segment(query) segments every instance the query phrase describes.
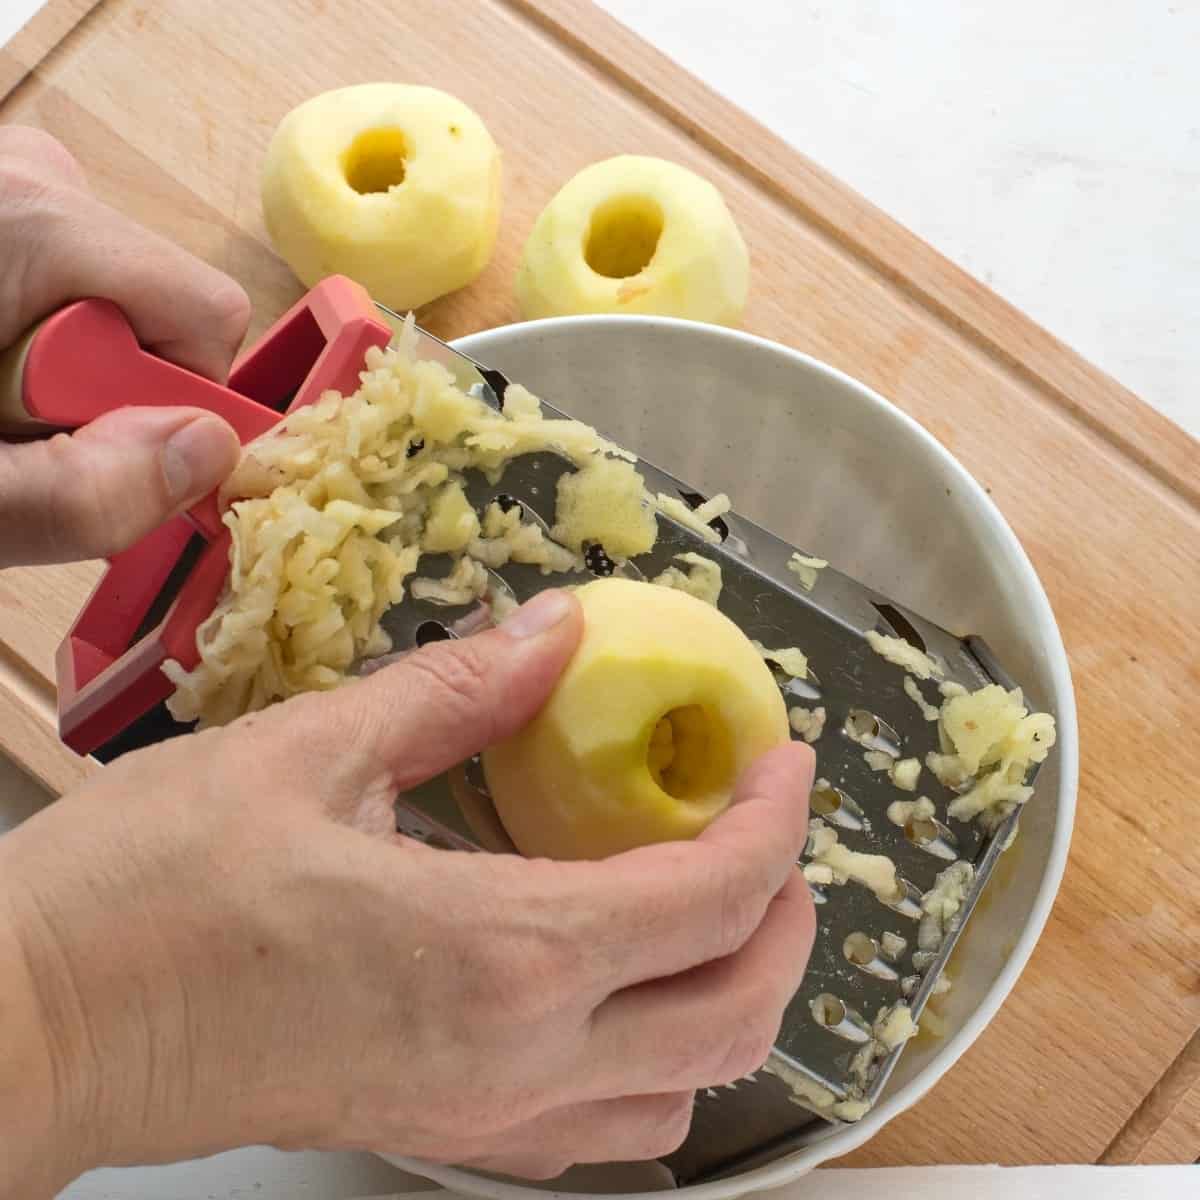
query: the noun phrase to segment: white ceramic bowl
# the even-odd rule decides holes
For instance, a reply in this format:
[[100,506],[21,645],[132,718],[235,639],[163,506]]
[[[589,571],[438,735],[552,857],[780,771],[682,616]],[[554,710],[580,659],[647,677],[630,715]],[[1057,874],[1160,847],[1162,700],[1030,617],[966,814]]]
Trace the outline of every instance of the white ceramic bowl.
[[[734,1178],[682,1189],[698,1200],[727,1200],[750,1191],[781,1185],[862,1144],[930,1089],[981,1033],[1013,987],[1045,924],[1065,867],[1074,813],[1078,760],[1076,716],[1068,662],[1054,616],[1038,577],[1009,526],[981,487],[949,453],[916,422],[859,382],[803,354],[748,334],[688,322],[646,317],[573,317],[508,326],[460,339],[457,346],[634,451],[707,492],[727,491],[738,512],[955,632],[981,634],[1010,673],[1058,718],[1058,745],[1041,774],[1008,869],[971,922],[946,1010],[951,1032],[941,1043],[910,1044],[880,1104],[860,1124],[835,1128],[785,1159]],[[457,1169],[394,1160],[460,1193],[509,1200],[534,1196],[534,1189]],[[615,1176],[609,1190],[630,1195],[630,1174]],[[651,1175],[634,1189],[661,1186]],[[594,1171],[584,1188],[598,1187]]]

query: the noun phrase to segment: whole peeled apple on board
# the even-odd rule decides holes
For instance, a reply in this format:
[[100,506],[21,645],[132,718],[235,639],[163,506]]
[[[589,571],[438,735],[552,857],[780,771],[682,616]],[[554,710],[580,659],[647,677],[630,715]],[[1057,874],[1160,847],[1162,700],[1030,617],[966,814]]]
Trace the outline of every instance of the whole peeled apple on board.
[[694,838],[730,804],[738,776],[757,756],[790,738],[786,706],[769,668],[747,637],[716,608],[683,592],[652,584],[608,577],[578,590],[585,622],[581,643],[547,703],[527,728],[483,752],[484,773],[498,815],[514,845],[525,855],[561,859],[601,859],[645,843]]
[[501,174],[499,150],[481,120],[470,108],[448,93],[424,86],[377,83],[344,88],[317,95],[290,111],[277,127],[267,150],[262,177],[262,202],[266,227],[278,252],[307,287],[332,274],[346,275],[363,285],[377,301],[400,311],[410,310],[470,283],[488,263],[494,246],[500,212]]
[[525,246],[516,286],[519,307],[525,319],[589,313],[655,314],[721,324],[736,324],[741,318],[748,293],[749,259],[741,234],[717,188],[688,169],[660,158],[624,155],[596,163],[575,175],[542,211]]

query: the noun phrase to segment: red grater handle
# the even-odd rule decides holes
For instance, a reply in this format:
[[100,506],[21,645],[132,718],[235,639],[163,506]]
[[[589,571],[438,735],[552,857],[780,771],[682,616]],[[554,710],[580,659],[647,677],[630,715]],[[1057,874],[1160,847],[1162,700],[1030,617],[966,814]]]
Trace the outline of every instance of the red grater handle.
[[[170,657],[189,668],[197,663],[196,629],[215,607],[228,574],[229,535],[219,522],[215,493],[186,518],[176,518],[115,558],[59,648],[57,660],[60,737],[77,752],[87,754],[114,737],[169,696],[171,688],[160,667]],[[245,441],[275,425],[285,412],[315,401],[329,388],[345,393],[355,390],[368,348],[386,345],[392,335],[363,288],[344,277],[330,277],[303,296],[237,363],[225,388],[176,367],[160,374],[161,362],[136,347],[140,384],[187,378],[186,391],[175,387],[164,400],[143,390],[134,393],[148,403],[195,404],[225,416]],[[120,379],[100,378],[101,370],[122,369],[131,359],[127,342],[117,351],[104,348],[88,371],[50,375],[57,386],[42,389],[47,401],[34,400],[37,413],[78,424],[131,400]],[[104,406],[101,399],[71,400],[66,382],[118,403]]]
[[[243,444],[269,430],[278,416],[232,390],[142,350],[130,325],[118,306],[108,300],[88,299],[73,303],[46,319],[33,335],[25,355],[20,384],[20,401],[28,420],[27,430],[77,429],[108,412],[125,407],[196,407],[219,414],[234,428]],[[210,496],[194,505],[190,515],[196,527],[212,537],[220,531],[220,520],[215,496]]]

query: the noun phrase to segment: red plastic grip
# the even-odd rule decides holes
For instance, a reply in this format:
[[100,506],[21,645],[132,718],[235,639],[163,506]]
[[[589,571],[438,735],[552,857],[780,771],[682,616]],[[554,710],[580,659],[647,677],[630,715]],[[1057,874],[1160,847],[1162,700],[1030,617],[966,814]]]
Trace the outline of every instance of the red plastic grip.
[[[392,334],[362,287],[343,277],[330,277],[304,295],[237,363],[225,387],[150,356],[138,346],[124,317],[108,302],[84,301],[56,315],[40,330],[24,368],[25,405],[31,417],[62,427],[76,427],[107,411],[130,404],[195,405],[225,416],[245,442],[271,428],[285,412],[315,401],[330,388],[346,394],[355,390],[368,348],[388,343]],[[215,493],[184,517],[175,518],[114,559],[61,645],[57,657],[60,738],[80,754],[90,753],[168,697],[172,688],[160,668],[171,657],[189,669],[197,663],[196,630],[214,609],[228,574],[229,534],[220,523]],[[84,335],[86,354],[74,339]]]

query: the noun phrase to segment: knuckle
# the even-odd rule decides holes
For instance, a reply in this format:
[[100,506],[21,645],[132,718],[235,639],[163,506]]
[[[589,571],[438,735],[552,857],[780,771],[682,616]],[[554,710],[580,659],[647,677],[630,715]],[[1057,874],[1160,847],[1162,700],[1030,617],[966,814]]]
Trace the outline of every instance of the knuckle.
[[711,1084],[724,1067],[729,1053],[728,1035],[716,1024],[705,1023],[702,1028],[690,1025],[678,1029],[677,1036],[660,1041],[656,1053],[656,1076],[659,1088],[666,1093],[685,1086],[699,1087]]
[[780,1020],[782,1005],[786,1002],[782,994],[787,973],[773,965],[771,969],[759,972],[743,982],[737,1005],[741,1019],[738,1025],[742,1026],[774,1022],[776,1026]]
[[45,167],[75,176],[82,176],[82,171],[76,159],[59,140],[37,127],[18,125],[0,126],[0,156],[25,163],[34,168]]
[[422,702],[440,704],[446,708],[448,719],[456,716],[476,721],[483,719],[491,692],[491,680],[487,662],[478,649],[465,640],[449,645],[443,644],[420,650],[407,659],[404,668],[410,673],[416,688],[426,685],[433,692],[420,697]]
[[721,952],[726,955],[734,953],[747,942],[759,924],[767,902],[769,887],[763,872],[743,853],[725,867],[719,883],[718,926]]
[[0,146],[0,198],[5,204],[23,207],[33,207],[44,199],[54,188],[45,171],[40,169],[32,162],[4,146]]
[[61,432],[43,443],[44,466],[49,484],[49,504],[46,512],[48,541],[58,557],[72,556],[107,557],[122,548],[121,532],[126,524],[126,515],[109,490],[99,486],[95,473],[80,469],[78,446],[70,435]]
[[251,301],[243,288],[234,280],[221,274],[209,299],[212,312],[211,328],[215,336],[223,342],[234,345],[241,341],[250,322],[252,311]]
[[768,1059],[778,1033],[778,1020],[769,1021],[760,1018],[739,1029],[729,1045],[713,1082],[719,1084],[728,1083],[757,1072]]
[[574,1164],[570,1157],[548,1157],[528,1160],[514,1173],[528,1179],[542,1181],[552,1180],[565,1173]]
[[656,1158],[671,1154],[683,1144],[690,1132],[694,1106],[694,1093],[689,1092],[665,1097],[647,1138],[647,1142],[640,1150],[639,1157]]

